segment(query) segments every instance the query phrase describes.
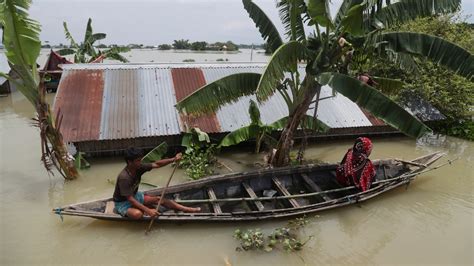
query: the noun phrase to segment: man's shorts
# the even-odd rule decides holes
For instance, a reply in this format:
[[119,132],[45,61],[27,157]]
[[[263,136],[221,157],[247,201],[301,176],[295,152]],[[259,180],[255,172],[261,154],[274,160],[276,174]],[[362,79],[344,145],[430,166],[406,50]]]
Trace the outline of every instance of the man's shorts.
[[[115,212],[116,212],[125,217],[127,213],[127,211],[132,205],[130,201],[126,200],[124,201],[115,201]],[[137,192],[134,196],[134,197],[139,203],[143,204],[144,202],[144,193],[142,192]]]
[[[119,201],[121,202],[114,201],[115,205],[114,211],[119,214],[123,216],[123,217],[127,216],[127,210],[132,207],[132,203],[127,200],[123,201]],[[134,197],[139,203],[144,204],[144,193],[142,192],[137,192]],[[170,210],[164,206],[161,205],[159,209],[159,212],[162,213],[168,210]]]

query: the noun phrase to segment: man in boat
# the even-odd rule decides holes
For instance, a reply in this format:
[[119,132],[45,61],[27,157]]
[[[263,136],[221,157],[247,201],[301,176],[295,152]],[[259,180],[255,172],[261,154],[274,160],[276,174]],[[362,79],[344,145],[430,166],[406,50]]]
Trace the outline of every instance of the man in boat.
[[357,138],[353,147],[347,151],[340,165],[336,170],[336,178],[341,185],[348,186],[354,186],[358,188],[362,191],[365,191],[369,189],[376,174],[375,168],[369,158],[368,158],[372,150],[372,141],[368,138],[361,137]]
[[[141,151],[135,148],[131,148],[126,150],[125,160],[127,164],[125,168],[120,173],[117,178],[115,189],[113,196],[115,204],[115,211],[121,215],[129,217],[133,219],[140,219],[145,214],[151,217],[154,217],[160,214],[152,205],[156,205],[161,197],[146,195],[142,192],[138,192],[138,188],[141,181],[141,176],[145,173],[153,169],[162,167],[173,162],[179,161],[182,157],[181,153],[176,154],[176,156],[172,158],[164,159],[151,163],[147,163],[145,164],[141,162],[143,155]],[[198,212],[202,209],[196,208],[186,207],[171,200],[163,199],[162,204],[164,207],[185,212]]]

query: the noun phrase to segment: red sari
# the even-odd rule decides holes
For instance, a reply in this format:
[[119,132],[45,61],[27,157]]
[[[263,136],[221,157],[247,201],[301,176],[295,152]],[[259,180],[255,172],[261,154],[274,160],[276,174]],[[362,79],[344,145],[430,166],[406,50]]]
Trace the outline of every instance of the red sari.
[[343,159],[340,165],[336,170],[336,178],[341,185],[348,186],[352,185],[363,191],[368,190],[375,176],[376,172],[372,162],[368,158],[372,150],[372,143],[369,138],[359,137],[356,141],[353,148],[348,150]]

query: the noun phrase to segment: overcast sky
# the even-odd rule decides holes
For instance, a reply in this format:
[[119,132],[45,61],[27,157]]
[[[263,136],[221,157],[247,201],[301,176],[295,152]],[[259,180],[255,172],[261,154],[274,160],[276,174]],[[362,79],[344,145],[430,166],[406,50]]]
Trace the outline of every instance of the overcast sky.
[[[30,16],[42,24],[41,41],[48,41],[52,44],[69,43],[65,38],[62,23],[66,21],[71,32],[78,42],[82,41],[88,17],[92,18],[93,32],[102,32],[108,34],[103,44],[124,44],[135,43],[149,45],[156,45],[164,43],[171,43],[176,39],[188,39],[192,41],[204,41],[211,42],[231,40],[236,43],[263,43],[258,31],[244,9],[241,0],[102,0],[34,0],[30,10]],[[274,0],[254,0],[277,25],[282,32],[282,30]],[[463,0],[462,12],[466,15],[472,15],[474,11],[474,0]],[[342,0],[332,0],[332,14],[334,14]],[[471,16],[468,21],[473,22],[474,18]]]

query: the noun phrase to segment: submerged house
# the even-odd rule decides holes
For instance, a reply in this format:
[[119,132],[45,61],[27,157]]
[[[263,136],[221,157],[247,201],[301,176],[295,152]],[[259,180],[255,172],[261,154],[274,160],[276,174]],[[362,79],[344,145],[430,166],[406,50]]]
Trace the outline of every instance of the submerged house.
[[56,52],[51,50],[49,55],[43,68],[38,72],[45,76],[45,86],[48,91],[56,91],[63,71],[60,65],[72,64],[72,62],[63,57]]
[[[231,74],[246,72],[260,73],[264,71],[266,64],[246,63],[228,63],[224,64],[67,64],[62,66],[63,72],[54,103],[54,112],[61,117],[61,131],[65,141],[73,143],[78,150],[90,154],[99,154],[119,152],[131,146],[150,149],[165,141],[170,145],[179,145],[182,133],[188,128],[197,127],[216,138],[250,123],[248,111],[249,101],[255,97],[243,97],[235,103],[228,104],[213,114],[200,117],[192,117],[178,113],[175,104],[202,86]],[[332,128],[328,131],[318,137],[345,136],[395,133],[396,131],[371,115],[341,94],[333,94],[332,89],[325,86],[321,97],[326,99],[320,101],[318,109],[318,118]],[[288,115],[287,106],[279,94],[276,94],[260,106],[262,123],[271,123]],[[313,115],[314,110],[308,110],[309,115]]]

